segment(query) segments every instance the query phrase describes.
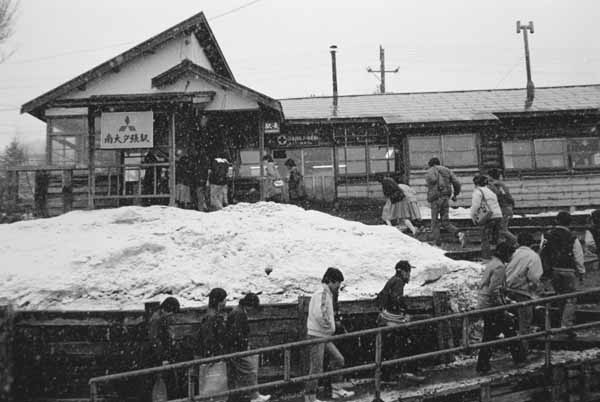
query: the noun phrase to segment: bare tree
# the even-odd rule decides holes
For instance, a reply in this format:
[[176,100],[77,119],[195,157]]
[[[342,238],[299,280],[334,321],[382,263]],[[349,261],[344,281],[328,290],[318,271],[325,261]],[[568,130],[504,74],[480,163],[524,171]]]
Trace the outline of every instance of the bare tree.
[[[18,7],[18,1],[8,0],[0,0],[0,45],[4,44],[9,37],[14,33],[14,26],[16,15],[16,11]],[[0,50],[0,62],[4,61],[9,55]]]

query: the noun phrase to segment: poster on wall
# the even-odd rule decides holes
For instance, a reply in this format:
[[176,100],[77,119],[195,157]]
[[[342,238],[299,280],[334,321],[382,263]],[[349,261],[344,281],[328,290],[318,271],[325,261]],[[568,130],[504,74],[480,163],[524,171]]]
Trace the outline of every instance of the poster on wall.
[[100,148],[105,149],[120,149],[143,148],[149,148],[153,147],[153,111],[145,111],[143,112],[110,112],[102,113],[101,118],[101,135]]

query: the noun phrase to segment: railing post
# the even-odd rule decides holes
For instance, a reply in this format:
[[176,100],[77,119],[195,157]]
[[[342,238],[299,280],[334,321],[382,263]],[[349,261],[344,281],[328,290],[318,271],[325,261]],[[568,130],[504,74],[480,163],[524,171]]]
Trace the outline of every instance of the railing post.
[[465,316],[462,320],[462,343],[464,347],[468,347],[469,345],[469,317]]
[[194,388],[195,388],[193,379],[194,375],[194,367],[189,367],[187,370],[188,393],[188,397],[191,401],[194,396]]
[[290,380],[291,362],[291,352],[290,348],[285,348],[284,351],[284,381],[288,381]]
[[550,331],[551,327],[550,314],[550,303],[546,303],[545,308],[544,327],[546,332],[545,337],[545,368],[548,369],[551,367],[551,348]]
[[98,397],[97,392],[97,385],[95,382],[91,382],[90,385],[90,402],[96,402]]
[[14,400],[14,389],[13,385],[15,376],[14,365],[16,356],[14,353],[14,313],[12,307],[8,305],[2,305],[0,308],[0,400],[9,402]]
[[373,402],[382,402],[381,395],[381,387],[382,365],[382,331],[378,331],[376,336],[375,351],[375,363],[376,365],[374,382],[375,384],[375,397]]

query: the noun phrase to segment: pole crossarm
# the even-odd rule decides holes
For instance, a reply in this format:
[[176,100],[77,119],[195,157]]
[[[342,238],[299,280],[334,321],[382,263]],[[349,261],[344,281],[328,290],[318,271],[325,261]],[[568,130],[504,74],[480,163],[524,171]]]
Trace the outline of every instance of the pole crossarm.
[[512,337],[471,344],[466,340],[459,346],[409,356],[386,360],[381,359],[382,341],[376,342],[376,348],[373,362],[355,366],[320,373],[291,377],[289,364],[284,365],[283,379],[224,391],[207,395],[190,395],[186,398],[172,401],[199,401],[212,398],[267,388],[276,387],[344,374],[370,370],[375,370],[376,395],[380,393],[380,385],[381,367],[436,357],[480,348],[505,344],[523,340],[546,337],[546,363],[550,363],[550,351],[548,347],[551,336],[577,330],[587,329],[600,326],[600,321],[596,321],[559,328],[550,328],[548,311],[551,303],[563,300],[591,294],[600,294],[600,286],[591,289],[488,308],[430,318],[422,320],[398,324],[394,326],[379,327],[326,337],[293,342],[222,355],[208,358],[198,359],[155,367],[95,377],[89,380],[91,398],[92,402],[97,401],[97,388],[99,384],[142,376],[165,373],[169,371],[188,369],[211,363],[277,351],[283,351],[287,356],[292,349],[364,336],[373,335],[380,339],[386,333],[398,330],[456,320],[462,320],[463,334],[471,318],[478,318],[486,314],[507,311],[529,306],[540,305],[546,305],[545,324],[544,329],[533,333],[517,335]]

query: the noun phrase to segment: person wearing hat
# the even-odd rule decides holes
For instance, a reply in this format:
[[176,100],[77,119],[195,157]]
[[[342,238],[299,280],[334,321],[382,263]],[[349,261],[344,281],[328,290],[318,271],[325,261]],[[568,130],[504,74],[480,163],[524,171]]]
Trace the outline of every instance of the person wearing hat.
[[[404,295],[404,287],[410,280],[410,274],[413,267],[408,260],[399,260],[395,266],[395,275],[388,280],[383,288],[378,295],[376,300],[380,311],[377,321],[378,325],[383,326],[393,326],[410,321],[410,317],[406,312],[406,307]],[[391,346],[384,349],[385,359],[393,359],[399,357],[408,350],[409,331],[405,329],[385,333],[386,338],[384,343]],[[412,366],[410,367],[402,367],[400,371],[402,372],[404,377],[416,381],[423,381],[425,378],[408,371],[417,371],[417,367]],[[396,371],[391,367],[383,372],[384,376],[389,377]]]
[[[258,295],[250,292],[240,299],[238,306],[233,309],[227,316],[226,344],[227,343],[226,353],[232,353],[249,350],[249,336],[250,330],[248,316],[249,312],[254,313],[260,310],[260,303]],[[228,360],[228,383],[230,389],[256,385],[257,381],[258,361],[256,355],[234,358]],[[265,402],[270,399],[271,395],[263,395],[256,391],[249,395],[245,393],[241,394],[234,394],[229,397],[229,402]]]
[[386,325],[392,325],[408,321],[408,317],[406,314],[406,306],[404,300],[404,287],[409,282],[411,269],[413,268],[409,261],[405,260],[400,260],[395,266],[395,275],[388,280],[384,287],[378,295],[377,302],[381,312],[379,316],[379,322]]
[[[311,297],[308,310],[307,325],[307,333],[308,339],[323,338],[335,335],[336,325],[334,303],[344,278],[342,272],[337,268],[329,267],[322,278],[321,285]],[[330,368],[334,370],[342,368],[345,363],[344,357],[332,342],[311,344],[309,352],[309,374],[317,374],[323,372],[325,354],[329,356]],[[306,382],[305,402],[318,402],[316,396],[318,385],[318,379]],[[354,392],[343,389],[339,383],[342,379],[336,378],[337,382],[333,384],[331,392],[334,399],[353,396]]]

